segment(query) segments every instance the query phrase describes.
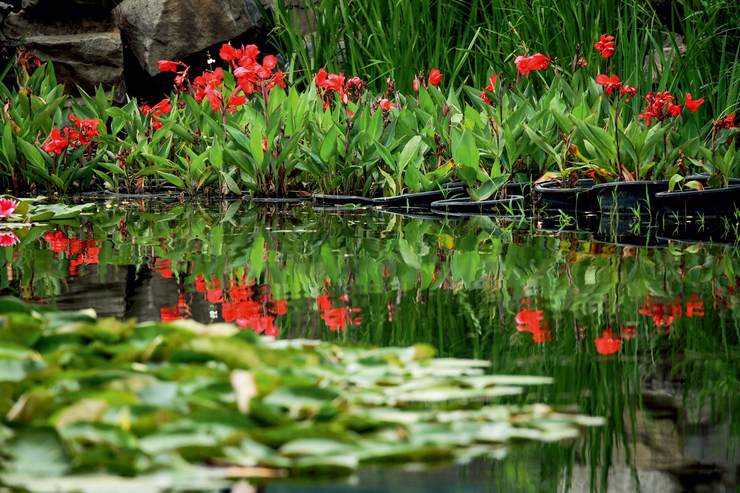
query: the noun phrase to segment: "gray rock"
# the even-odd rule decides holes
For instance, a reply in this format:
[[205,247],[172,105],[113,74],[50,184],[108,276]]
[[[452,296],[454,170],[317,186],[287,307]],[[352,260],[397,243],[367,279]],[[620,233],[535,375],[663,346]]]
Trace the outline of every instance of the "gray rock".
[[127,47],[131,49],[142,67],[152,76],[158,73],[158,61],[183,58],[218,43],[223,42],[259,27],[264,21],[260,15],[257,0],[124,0],[114,11],[114,16]]
[[122,44],[119,30],[115,29],[111,31],[70,34],[63,35],[53,34],[49,35],[45,34],[26,36],[25,46],[38,56],[45,61],[50,60],[54,62],[55,69],[59,80],[70,86],[78,85],[87,90],[92,89],[99,84],[108,87],[122,84],[123,66]]

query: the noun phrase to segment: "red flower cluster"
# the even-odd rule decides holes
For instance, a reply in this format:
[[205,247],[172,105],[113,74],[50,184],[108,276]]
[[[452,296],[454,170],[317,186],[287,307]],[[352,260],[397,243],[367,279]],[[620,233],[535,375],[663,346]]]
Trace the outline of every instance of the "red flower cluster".
[[544,70],[548,68],[551,61],[551,58],[539,53],[537,53],[531,56],[519,56],[515,58],[515,63],[520,75],[528,76],[533,71]]
[[74,238],[70,238],[61,230],[55,231],[48,231],[43,235],[43,239],[48,243],[50,250],[56,254],[64,253],[69,260],[68,272],[70,277],[75,277],[78,273],[78,266],[85,264],[99,264],[100,242],[93,239],[85,240]]
[[329,102],[328,95],[333,92],[339,94],[341,102],[345,105],[347,105],[351,96],[354,100],[359,99],[366,86],[365,82],[356,76],[346,80],[343,73],[335,74],[329,73],[322,67],[314,78],[315,83],[322,93],[322,97],[324,101],[324,108],[328,108]]
[[[353,326],[359,326],[361,323],[361,317],[359,314],[362,310],[358,307],[342,306],[334,307],[329,296],[325,294],[317,296],[317,305],[321,313],[321,317],[331,332],[345,331],[348,325]],[[343,294],[339,299],[345,303],[349,303],[349,297]]]
[[[259,48],[252,44],[237,49],[229,44],[224,44],[221,48],[219,55],[222,60],[231,63],[238,85],[246,95],[251,95],[256,89],[264,94],[277,86],[286,87],[282,70],[274,71],[277,66],[277,58],[272,55],[263,56],[261,64],[256,61],[260,52]],[[234,108],[244,103],[246,99],[233,94],[228,105]]]
[[194,79],[192,85],[195,92],[193,96],[198,103],[202,102],[204,98],[209,101],[212,111],[216,112],[221,110],[223,101],[223,97],[220,91],[224,76],[222,68],[218,67],[213,71],[205,71],[199,76]]
[[44,151],[50,154],[60,155],[69,148],[74,149],[83,146],[88,146],[99,133],[98,126],[100,121],[96,119],[82,119],[70,114],[69,119],[73,125],[66,126],[61,129],[54,127],[42,147]]
[[0,231],[0,247],[9,247],[18,244],[20,240],[16,234],[12,231]]
[[602,59],[607,59],[613,56],[615,52],[615,47],[614,36],[605,34],[601,34],[599,41],[598,41],[593,45],[600,54]]
[[495,92],[498,74],[494,74],[490,76],[488,85],[485,88],[485,90],[480,92],[480,97],[486,104],[491,105],[492,103],[486,92],[487,91],[493,93]]
[[675,117],[680,116],[682,109],[682,105],[674,103],[675,99],[673,95],[668,90],[656,93],[650,92],[645,98],[647,102],[647,107],[639,116],[645,120],[647,125],[650,125],[653,120],[662,121],[670,117]]
[[10,216],[10,215],[14,213],[19,204],[17,200],[5,198],[0,198],[0,218],[6,218]]
[[152,126],[155,130],[159,130],[163,125],[160,120],[162,116],[171,112],[172,108],[169,98],[165,98],[152,107],[145,105],[140,106],[141,113],[145,116],[151,115],[152,121]]
[[603,87],[606,94],[611,95],[614,91],[618,91],[619,94],[623,96],[634,96],[638,90],[635,87],[627,85],[623,85],[618,76],[614,74],[610,76],[605,74],[598,74],[595,79],[597,83]]
[[[648,294],[645,305],[639,308],[638,313],[645,316],[651,317],[656,328],[664,328],[666,333],[675,320],[681,318],[684,313],[683,307],[681,303],[676,301],[667,303],[657,302],[653,301]],[[704,310],[704,303],[699,299],[697,295],[692,294],[689,301],[686,304],[686,308],[685,313],[687,317],[703,317],[705,313]]]

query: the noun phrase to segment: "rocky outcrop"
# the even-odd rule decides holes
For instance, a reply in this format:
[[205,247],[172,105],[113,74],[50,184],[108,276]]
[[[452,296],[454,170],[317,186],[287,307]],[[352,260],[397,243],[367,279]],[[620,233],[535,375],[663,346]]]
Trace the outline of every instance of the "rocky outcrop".
[[27,0],[23,2],[30,10],[11,13],[3,20],[2,29],[5,37],[15,44],[23,45],[44,61],[53,61],[59,80],[70,87],[78,85],[87,90],[92,90],[99,83],[109,87],[122,84],[123,76],[123,52],[120,31],[114,26],[111,15],[87,15],[78,18],[74,17],[74,12],[68,11],[67,17],[61,16],[50,18],[45,15],[40,16],[34,15],[34,9],[40,8],[41,0],[36,3]]
[[123,34],[126,45],[133,51],[141,66],[150,76],[158,74],[158,60],[180,59],[222,42],[227,41],[259,27],[264,22],[259,7],[253,0],[125,0],[113,10],[116,21]]

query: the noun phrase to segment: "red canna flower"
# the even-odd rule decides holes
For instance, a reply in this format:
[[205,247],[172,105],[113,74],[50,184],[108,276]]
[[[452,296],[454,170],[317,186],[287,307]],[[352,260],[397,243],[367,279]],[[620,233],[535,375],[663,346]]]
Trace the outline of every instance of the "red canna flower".
[[67,148],[69,144],[69,140],[64,136],[62,134],[59,128],[53,128],[49,136],[46,140],[44,144],[42,145],[42,149],[49,154],[61,155]]
[[230,43],[225,43],[227,44],[223,44],[219,52],[219,57],[223,60],[228,62],[229,61],[239,60],[242,55],[242,51],[233,47]]
[[528,76],[533,71],[537,71],[547,69],[552,59],[540,53],[537,53],[531,56],[520,56],[516,57],[515,62],[520,75]]
[[704,317],[705,313],[704,301],[703,303],[695,293],[690,296],[690,301],[686,303],[686,316],[691,318],[692,317]]
[[735,127],[735,121],[736,113],[733,112],[720,119],[716,120],[714,123],[714,125],[721,128],[729,129]]
[[261,142],[262,150],[263,152],[267,152],[268,150],[268,143],[267,138],[263,136]]
[[79,145],[88,145],[99,133],[98,124],[99,126],[99,120],[95,119],[81,119],[71,114],[68,119],[74,124],[78,131],[74,133],[75,139]]
[[429,84],[433,86],[439,86],[442,80],[443,76],[443,74],[436,68],[432,68],[429,73],[428,80]]
[[168,97],[157,103],[154,107],[150,107],[147,105],[142,105],[140,108],[141,113],[145,116],[151,115],[152,121],[152,127],[156,130],[162,129],[163,125],[160,120],[160,117],[171,112],[172,108],[172,105]]
[[0,198],[0,218],[6,218],[10,216],[10,215],[14,213],[19,204],[17,200],[5,198]]
[[637,91],[637,88],[632,86],[627,85],[623,85],[621,89],[620,88],[620,92],[622,95],[631,96],[629,97],[636,95]]
[[233,94],[227,102],[226,109],[227,112],[233,113],[237,111],[239,107],[240,107],[246,103],[246,96]]
[[158,61],[158,65],[160,72],[178,72],[182,63],[173,61],[163,60]]
[[21,241],[18,237],[14,232],[10,231],[0,231],[0,247],[8,247],[13,246],[19,243]]
[[495,92],[496,85],[498,76],[497,74],[494,74],[489,77],[489,82],[485,89],[490,92]]
[[686,94],[684,105],[687,109],[693,113],[695,113],[698,109],[704,102],[704,98],[699,98],[701,99],[694,100],[690,92]]
[[383,110],[381,111],[387,112],[391,110],[395,107],[395,103],[385,98],[381,98],[379,101],[379,107]]
[[199,104],[204,98],[209,101],[212,111],[216,112],[220,110],[223,101],[223,97],[220,91],[223,80],[223,70],[219,67],[212,71],[206,71],[202,74],[194,79],[193,84],[195,91],[194,97]]
[[597,352],[603,355],[610,355],[619,352],[621,348],[622,342],[621,338],[617,336],[615,337],[611,328],[607,328],[602,332],[601,337],[597,338],[594,340]]
[[417,92],[418,94],[420,87],[420,81],[418,77],[415,77],[412,84],[414,92]]
[[652,120],[662,121],[670,117],[675,117],[681,114],[682,107],[674,102],[674,96],[666,91],[655,93],[651,92],[646,95],[647,107],[639,116],[645,120],[647,125],[650,125]]
[[607,59],[613,56],[615,52],[615,47],[614,36],[610,35],[602,34],[599,40],[593,45],[596,49],[601,55],[602,59]]
[[595,79],[597,83],[603,87],[604,91],[607,95],[611,95],[615,91],[621,91],[622,86],[619,78],[615,73],[610,76],[603,74],[598,74]]

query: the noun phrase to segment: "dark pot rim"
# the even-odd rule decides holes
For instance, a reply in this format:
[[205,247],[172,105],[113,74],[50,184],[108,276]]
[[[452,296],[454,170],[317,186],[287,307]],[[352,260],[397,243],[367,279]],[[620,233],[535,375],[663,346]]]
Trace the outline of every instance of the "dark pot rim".
[[617,181],[595,184],[592,187],[592,189],[597,190],[606,188],[617,187],[627,187],[645,185],[668,185],[670,181],[666,180],[639,180],[637,181]]
[[467,206],[474,205],[478,206],[499,205],[506,203],[517,202],[523,201],[524,197],[521,195],[511,195],[501,199],[495,199],[476,201],[468,197],[455,198],[436,201],[431,204],[432,209],[447,206],[452,206],[456,205]]
[[[576,183],[576,187],[564,188],[556,188],[556,185],[562,184],[562,179],[554,179],[534,184],[534,190],[540,193],[550,194],[557,193],[570,193],[587,191],[594,187],[593,181],[589,179],[579,179]],[[579,183],[585,181],[586,181],[591,183],[579,185]]]
[[373,205],[373,199],[361,196],[346,195],[318,194],[314,194],[310,197],[314,204],[319,203],[336,204],[334,205],[343,204]]
[[444,196],[456,193],[460,193],[465,191],[465,187],[457,185],[458,186],[452,186],[441,189],[422,192],[412,192],[412,193],[381,197],[370,199],[374,205],[383,205],[392,204],[396,202],[413,201],[417,199],[421,199],[438,196]]
[[706,188],[702,190],[683,190],[660,192],[656,194],[656,197],[661,198],[676,198],[697,196],[704,195],[712,195],[730,192],[740,190],[740,183],[730,183],[728,187],[716,188]]

